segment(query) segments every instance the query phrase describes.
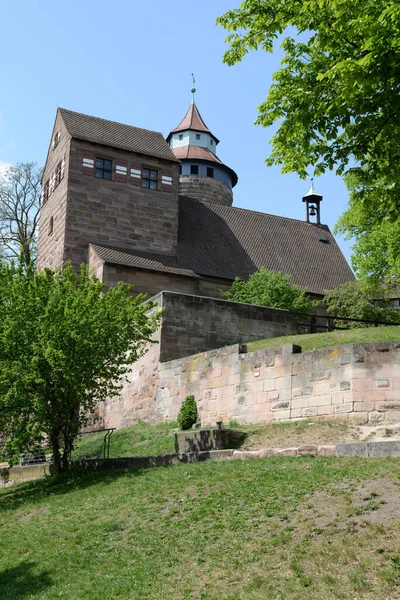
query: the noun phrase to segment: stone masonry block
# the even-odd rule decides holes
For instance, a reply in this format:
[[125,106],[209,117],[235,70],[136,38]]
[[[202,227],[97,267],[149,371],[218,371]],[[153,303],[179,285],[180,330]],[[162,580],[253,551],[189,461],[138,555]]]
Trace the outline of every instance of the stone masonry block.
[[335,393],[331,395],[333,405],[338,404],[342,404],[344,400],[343,395],[343,393]]
[[400,401],[400,390],[385,390],[385,400],[392,400],[396,401],[396,400]]
[[400,420],[400,410],[394,410],[390,411],[386,411],[384,414],[385,423],[386,422],[399,422]]
[[276,380],[274,379],[265,379],[263,382],[263,387],[264,391],[271,391],[275,390],[276,382]]
[[356,425],[363,425],[368,423],[368,412],[364,411],[365,412],[359,412],[349,413],[349,421]]
[[279,392],[277,391],[270,391],[272,392],[268,392],[268,400],[270,401],[274,401],[279,400],[280,396]]
[[371,391],[373,388],[373,379],[369,377],[365,377],[365,378],[353,380],[353,389],[355,392],[360,391]]
[[276,421],[277,420],[290,420],[290,410],[279,410],[274,412]]
[[384,419],[384,414],[383,412],[373,411],[368,414],[368,422],[373,425],[381,423]]
[[322,445],[317,447],[317,455],[320,456],[335,456],[336,454],[336,445]]
[[400,401],[396,402],[397,401],[388,401],[384,402],[380,402],[376,404],[376,409],[379,411],[396,411],[400,410]]
[[351,382],[349,381],[341,381],[340,384],[340,391],[346,391],[351,389]]
[[317,407],[308,407],[302,409],[302,416],[305,417],[312,417],[317,416]]
[[291,412],[291,419],[295,419],[303,417],[302,416],[302,408],[297,408],[293,409],[292,407]]
[[302,397],[300,398],[293,398],[291,402],[292,409],[301,409],[309,406],[309,401],[308,397]]
[[334,406],[332,405],[329,405],[325,406],[317,406],[318,416],[321,416],[333,414],[334,410]]
[[272,411],[275,411],[289,409],[290,407],[290,402],[288,401],[284,402],[277,402],[272,404]]
[[310,397],[309,401],[309,405],[310,407],[317,406],[330,405],[332,401],[332,399],[331,395],[322,395],[320,396],[316,396]]
[[374,410],[375,408],[375,403],[371,402],[354,402],[354,411],[357,412],[366,412],[364,411],[370,412]]
[[390,388],[391,386],[391,381],[387,378],[383,378],[379,379],[376,379],[375,382],[376,388]]
[[347,413],[352,412],[353,408],[353,402],[349,403],[335,405],[335,414],[342,413]]
[[279,390],[283,389],[287,389],[291,387],[291,377],[289,376],[285,376],[287,377],[281,377],[276,379],[276,389]]

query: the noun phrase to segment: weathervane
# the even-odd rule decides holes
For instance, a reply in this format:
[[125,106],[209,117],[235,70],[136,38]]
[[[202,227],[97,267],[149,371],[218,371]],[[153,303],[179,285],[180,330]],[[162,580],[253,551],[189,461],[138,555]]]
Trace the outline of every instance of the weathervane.
[[191,90],[192,96],[192,102],[194,105],[195,101],[195,94],[196,90],[195,83],[195,78],[193,72],[192,75],[192,86]]

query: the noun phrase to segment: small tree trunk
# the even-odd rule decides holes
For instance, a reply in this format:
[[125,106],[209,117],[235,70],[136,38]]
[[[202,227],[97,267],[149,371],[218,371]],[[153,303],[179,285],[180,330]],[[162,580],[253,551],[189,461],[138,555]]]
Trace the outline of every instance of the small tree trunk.
[[52,448],[54,464],[54,468],[56,473],[61,473],[63,470],[60,451],[60,445],[59,441],[60,429],[55,429],[57,430],[53,430],[50,436],[50,440]]

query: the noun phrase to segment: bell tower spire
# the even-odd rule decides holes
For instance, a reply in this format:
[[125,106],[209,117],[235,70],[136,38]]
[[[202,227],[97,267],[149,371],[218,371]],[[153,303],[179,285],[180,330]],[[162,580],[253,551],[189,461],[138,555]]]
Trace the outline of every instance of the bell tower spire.
[[192,86],[191,90],[192,96],[192,104],[195,104],[195,94],[196,90],[195,83],[195,78],[193,72],[192,75]]
[[[313,183],[313,178],[311,178],[311,185],[307,193],[303,196],[302,201],[306,203],[306,219],[308,223],[314,223],[318,225],[321,223],[320,218],[320,203],[323,199],[323,196],[317,193]],[[315,217],[315,221],[312,220],[311,217]]]

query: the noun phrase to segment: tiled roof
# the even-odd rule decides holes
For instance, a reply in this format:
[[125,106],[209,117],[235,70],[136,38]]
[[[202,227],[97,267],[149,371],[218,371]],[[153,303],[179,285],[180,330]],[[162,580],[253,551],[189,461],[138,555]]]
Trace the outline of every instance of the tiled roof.
[[213,136],[218,144],[219,141],[211,132],[203,120],[197,107],[195,103],[192,103],[189,107],[186,114],[180,124],[174,129],[170,133],[167,138],[168,141],[170,137],[173,133],[186,130],[191,130],[208,133]]
[[189,269],[183,267],[178,262],[176,257],[167,255],[126,249],[113,246],[109,246],[94,244],[90,244],[99,257],[106,262],[112,264],[128,266],[140,268],[148,270],[158,271],[193,277],[198,277],[195,273]]
[[68,132],[72,138],[80,139],[95,143],[122,149],[129,151],[157,157],[176,162],[177,160],[171,149],[161,133],[135,127],[75,112],[61,108],[59,108],[62,117]]
[[202,202],[198,200],[180,197],[178,250],[176,257],[108,246],[91,244],[95,251],[105,262],[193,277],[211,277],[232,280],[237,276],[244,280],[261,267],[290,274],[292,283],[308,288],[309,292],[321,295],[326,291],[338,287],[348,281],[354,280],[354,276],[328,227],[324,225],[318,226],[301,221],[253,211]]
[[202,202],[194,199],[180,198],[179,235],[177,258],[182,266],[204,276],[233,279],[237,276],[244,279],[261,267],[283,272],[292,275],[292,282],[302,287],[307,287],[311,293],[321,294],[355,278],[328,227],[324,225],[319,226],[301,221],[243,209]]
[[177,147],[173,149],[176,158],[180,160],[188,159],[203,160],[214,162],[223,165],[222,161],[210,150],[199,146],[187,145],[188,146]]

